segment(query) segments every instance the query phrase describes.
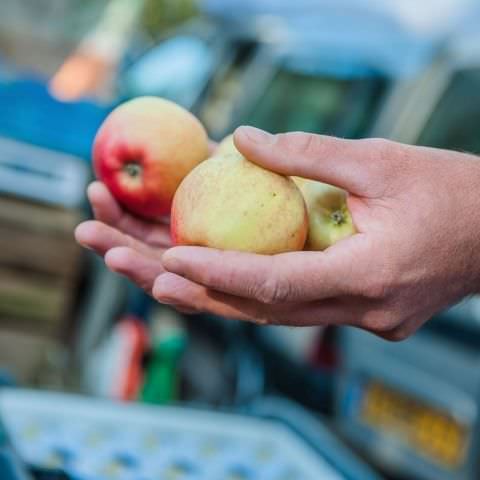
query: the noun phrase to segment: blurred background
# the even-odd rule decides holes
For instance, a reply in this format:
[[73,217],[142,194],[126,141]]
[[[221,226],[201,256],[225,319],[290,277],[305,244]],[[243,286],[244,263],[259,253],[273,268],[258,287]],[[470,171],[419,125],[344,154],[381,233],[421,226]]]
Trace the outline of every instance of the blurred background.
[[118,103],[142,95],[156,95],[171,99],[196,113],[214,140],[222,139],[242,123],[277,132],[300,130],[351,138],[384,137],[403,142],[479,153],[480,147],[480,8],[475,0],[196,0],[0,0],[0,385],[0,413],[9,441],[0,434],[8,452],[0,455],[0,478],[75,478],[275,480],[330,479],[480,479],[480,300],[473,297],[436,316],[409,340],[392,344],[355,329],[258,327],[208,315],[184,316],[157,304],[124,279],[107,271],[101,259],[75,245],[73,230],[79,222],[92,216],[84,192],[93,175],[90,154],[93,138],[102,120]]

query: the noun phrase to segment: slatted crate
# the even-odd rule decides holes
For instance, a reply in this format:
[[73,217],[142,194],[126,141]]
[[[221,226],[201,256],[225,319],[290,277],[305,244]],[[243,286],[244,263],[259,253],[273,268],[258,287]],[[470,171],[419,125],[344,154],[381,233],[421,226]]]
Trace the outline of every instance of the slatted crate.
[[63,322],[69,315],[74,297],[74,290],[79,273],[81,249],[75,242],[73,235],[74,226],[81,220],[81,212],[74,210],[68,210],[4,196],[0,196],[0,328],[4,326],[18,330],[58,337],[62,334]]
[[67,346],[64,341],[73,324],[75,303],[82,266],[83,251],[75,242],[74,229],[84,216],[85,189],[89,176],[87,165],[76,157],[0,137],[0,366],[8,369],[20,380],[29,384],[38,384],[41,367],[53,353]]

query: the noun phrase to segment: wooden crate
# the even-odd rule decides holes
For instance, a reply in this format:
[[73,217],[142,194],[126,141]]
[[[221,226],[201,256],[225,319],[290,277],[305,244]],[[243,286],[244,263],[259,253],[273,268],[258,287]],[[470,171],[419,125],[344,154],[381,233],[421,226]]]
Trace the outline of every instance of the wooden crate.
[[74,239],[73,231],[81,219],[80,212],[73,210],[67,210],[6,197],[0,197],[0,266],[3,266],[54,275],[67,278],[75,275],[80,250]]
[[57,336],[62,332],[64,321],[69,316],[80,266],[81,250],[74,240],[73,231],[81,219],[81,215],[78,211],[37,204],[33,202],[7,197],[0,197],[0,328],[6,327],[21,331],[37,332],[42,335]]

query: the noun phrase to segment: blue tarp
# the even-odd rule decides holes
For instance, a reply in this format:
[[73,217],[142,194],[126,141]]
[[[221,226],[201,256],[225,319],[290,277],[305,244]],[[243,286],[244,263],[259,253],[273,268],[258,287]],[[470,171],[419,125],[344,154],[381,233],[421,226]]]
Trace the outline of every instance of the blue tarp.
[[82,101],[71,103],[60,102],[51,96],[46,85],[42,80],[30,79],[19,79],[8,81],[0,82],[0,135],[76,156],[89,160],[94,137],[98,128],[110,109],[99,106],[89,101]]

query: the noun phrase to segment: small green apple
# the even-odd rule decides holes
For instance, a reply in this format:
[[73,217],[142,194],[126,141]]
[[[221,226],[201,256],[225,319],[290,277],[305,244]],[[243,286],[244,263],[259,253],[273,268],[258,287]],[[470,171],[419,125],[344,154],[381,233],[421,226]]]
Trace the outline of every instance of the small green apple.
[[309,230],[307,240],[305,247],[306,250],[324,250],[337,242],[354,234],[356,230],[353,223],[351,215],[346,203],[346,192],[343,190],[334,186],[316,181],[293,176],[293,179],[301,191],[306,203],[309,219]]

